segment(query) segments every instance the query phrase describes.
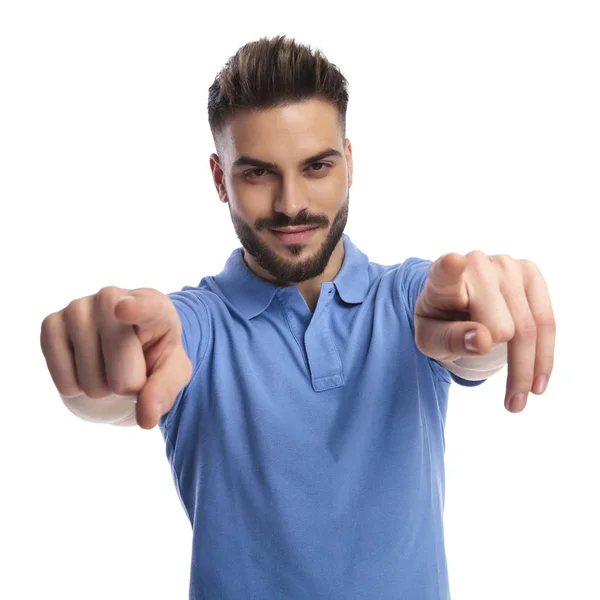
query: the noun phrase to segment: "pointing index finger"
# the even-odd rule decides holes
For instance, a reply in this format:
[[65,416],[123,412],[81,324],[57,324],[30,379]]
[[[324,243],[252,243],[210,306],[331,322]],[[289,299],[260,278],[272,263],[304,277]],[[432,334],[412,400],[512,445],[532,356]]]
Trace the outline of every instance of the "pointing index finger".
[[466,257],[458,253],[453,252],[443,255],[434,262],[430,268],[430,276],[435,280],[436,284],[443,285],[453,285],[461,282],[463,273],[467,264]]
[[178,319],[174,318],[175,309],[168,297],[157,290],[150,288],[142,288],[128,291],[130,292],[118,299],[114,307],[114,315],[122,322],[133,326],[143,344],[153,341],[170,332],[181,335]]
[[467,309],[469,302],[469,295],[463,277],[467,264],[467,258],[457,253],[449,253],[437,259],[429,268],[428,279],[425,290],[425,298],[428,304],[440,310],[460,311]]

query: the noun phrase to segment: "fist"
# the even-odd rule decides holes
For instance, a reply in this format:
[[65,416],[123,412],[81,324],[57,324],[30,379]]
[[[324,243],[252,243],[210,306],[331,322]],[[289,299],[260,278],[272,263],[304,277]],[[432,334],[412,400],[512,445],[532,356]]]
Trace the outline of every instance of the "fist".
[[63,309],[46,317],[41,324],[40,343],[50,374],[59,393],[67,398],[82,395],[98,400],[114,394],[125,395],[137,395],[136,420],[139,426],[145,429],[152,429],[163,415],[171,409],[180,391],[191,380],[192,364],[182,344],[182,325],[176,309],[169,297],[152,288],[130,290],[109,286],[92,295],[73,300]]

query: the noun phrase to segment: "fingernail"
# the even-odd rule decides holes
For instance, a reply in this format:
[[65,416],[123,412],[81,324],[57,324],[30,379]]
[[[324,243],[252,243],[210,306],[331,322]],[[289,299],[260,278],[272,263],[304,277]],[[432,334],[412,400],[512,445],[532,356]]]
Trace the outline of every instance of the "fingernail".
[[129,295],[123,295],[117,302],[117,304],[124,300],[133,300],[137,299],[133,296]]
[[547,377],[545,376],[537,376],[535,380],[533,388],[533,392],[537,394],[541,394],[545,391],[547,384]]
[[509,410],[512,412],[518,412],[522,411],[525,405],[526,399],[526,395],[523,393],[519,393],[512,396],[509,403]]
[[477,344],[476,346],[475,339],[477,334],[477,330],[469,330],[465,335],[464,340],[465,346],[468,351],[477,353],[478,351]]

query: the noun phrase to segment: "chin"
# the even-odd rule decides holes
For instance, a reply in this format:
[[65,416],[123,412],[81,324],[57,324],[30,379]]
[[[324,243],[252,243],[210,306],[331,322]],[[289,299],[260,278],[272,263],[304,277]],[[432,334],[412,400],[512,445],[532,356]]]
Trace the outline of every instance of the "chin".
[[290,243],[282,246],[271,246],[272,251],[286,260],[291,260],[295,262],[306,259],[317,253],[319,249],[319,245],[313,243],[297,244]]

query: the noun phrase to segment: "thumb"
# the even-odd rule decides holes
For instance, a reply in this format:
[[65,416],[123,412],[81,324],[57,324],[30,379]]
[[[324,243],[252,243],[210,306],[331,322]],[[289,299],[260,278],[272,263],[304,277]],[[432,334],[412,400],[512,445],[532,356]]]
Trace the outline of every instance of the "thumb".
[[160,418],[172,408],[179,393],[190,380],[192,376],[192,364],[184,349],[183,345],[177,345],[158,360],[155,365],[144,386],[138,394],[138,401],[136,409],[136,417],[138,425],[145,429],[151,429],[159,422]]
[[123,323],[134,326],[138,338],[144,350],[147,372],[147,378],[143,388],[138,393],[138,401],[136,407],[136,419],[139,426],[145,429],[151,429],[158,423],[159,419],[171,409],[180,391],[190,381],[192,374],[192,364],[185,350],[182,340],[182,327],[179,315],[171,299],[157,290],[150,288],[142,288],[129,291],[127,295],[121,297],[114,306],[114,316]]
[[455,360],[460,357],[467,356],[485,355],[490,351],[493,345],[492,335],[488,328],[480,323],[469,321],[447,321],[426,317],[415,316],[415,341],[418,348],[425,355],[436,360]]

